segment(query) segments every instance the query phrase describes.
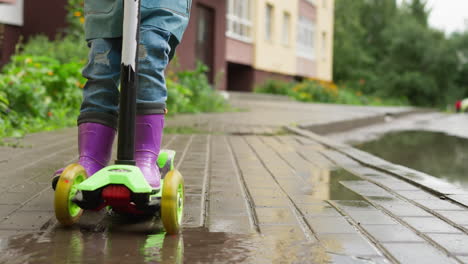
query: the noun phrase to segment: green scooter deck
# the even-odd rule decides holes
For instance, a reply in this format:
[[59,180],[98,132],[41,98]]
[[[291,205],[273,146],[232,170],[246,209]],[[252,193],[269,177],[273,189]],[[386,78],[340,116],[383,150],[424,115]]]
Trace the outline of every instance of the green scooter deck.
[[[129,165],[112,165],[102,169],[91,177],[81,183],[77,186],[78,190],[85,191],[94,191],[108,185],[115,184],[124,185],[134,193],[153,193],[153,188],[148,184],[141,171],[138,167]],[[173,160],[174,162],[175,151],[171,150],[162,150],[158,156],[157,164],[163,177],[167,171],[172,170],[174,167]],[[161,190],[162,188],[162,181],[161,182]]]
[[130,189],[134,193],[151,193],[152,189],[145,179],[141,171],[138,167],[129,165],[113,165],[104,168],[99,171],[91,177],[77,186],[78,190],[85,191],[93,191],[108,185],[113,184],[119,184],[124,185]]

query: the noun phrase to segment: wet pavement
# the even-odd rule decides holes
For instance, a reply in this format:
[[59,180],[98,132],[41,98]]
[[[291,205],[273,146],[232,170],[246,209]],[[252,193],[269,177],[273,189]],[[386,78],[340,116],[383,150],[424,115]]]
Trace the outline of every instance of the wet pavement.
[[378,156],[391,162],[415,169],[445,180],[468,191],[468,139],[448,135],[442,132],[420,131],[402,131],[389,133],[384,135],[379,139],[355,145],[355,147]]
[[[165,236],[157,219],[127,219],[108,215],[104,212],[86,212],[80,222],[71,229],[61,228],[54,218],[52,203],[53,195],[50,186],[50,172],[76,159],[75,129],[29,135],[21,143],[21,148],[0,147],[0,263],[312,263],[468,263],[468,192],[432,176],[391,163],[329,138],[292,126],[281,128],[304,119],[310,123],[316,118],[317,124],[322,124],[328,116],[333,122],[366,116],[385,115],[389,109],[371,108],[312,105],[283,101],[262,101],[251,98],[233,103],[242,108],[250,108],[251,112],[196,115],[187,123],[196,133],[164,135],[164,147],[177,150],[176,165],[184,176],[186,185],[186,199],[183,232],[178,236]],[[188,116],[180,116],[168,122],[173,128],[183,124]],[[324,116],[315,117],[315,110]],[[245,121],[236,119],[248,115]],[[403,111],[392,107],[391,111]]]

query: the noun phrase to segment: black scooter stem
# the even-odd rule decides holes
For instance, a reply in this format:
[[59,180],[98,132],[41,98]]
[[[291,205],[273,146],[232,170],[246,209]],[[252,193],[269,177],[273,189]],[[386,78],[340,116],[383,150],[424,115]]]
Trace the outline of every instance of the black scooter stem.
[[122,48],[121,76],[120,103],[118,135],[118,147],[116,164],[135,165],[134,156],[135,142],[136,100],[138,85],[137,71],[138,67],[137,63],[139,38],[140,18],[140,0],[124,0],[124,14],[123,25]]

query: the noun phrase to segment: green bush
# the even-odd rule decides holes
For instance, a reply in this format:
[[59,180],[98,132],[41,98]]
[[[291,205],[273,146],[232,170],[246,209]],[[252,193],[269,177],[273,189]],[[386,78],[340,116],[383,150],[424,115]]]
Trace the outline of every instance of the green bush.
[[26,43],[20,46],[21,54],[26,54],[30,56],[46,56],[50,58],[54,59],[61,63],[71,63],[69,62],[85,64],[88,56],[88,49],[86,43],[83,36],[77,37],[70,35],[64,36],[58,35],[55,41],[51,42],[46,36],[42,35],[38,35],[33,37]]
[[83,26],[85,21],[84,14],[84,0],[68,0],[67,12],[67,21],[68,27],[65,31],[68,35],[77,38],[82,38],[84,35],[84,26]]
[[0,118],[8,113],[10,108],[9,102],[5,93],[0,91]]
[[[19,137],[27,133],[38,131],[55,129],[75,124],[82,98],[82,89],[86,81],[81,74],[81,70],[84,65],[84,60],[69,59],[60,52],[51,52],[55,50],[59,51],[68,50],[68,43],[61,41],[49,42],[39,36],[26,45],[24,51],[12,57],[10,63],[3,68],[0,74],[0,125],[2,129],[0,133],[0,139],[9,136]],[[227,102],[213,90],[206,77],[207,67],[199,63],[195,71],[182,71],[169,74],[167,78],[168,96],[168,108],[170,114],[181,113],[214,112],[225,111],[229,109]],[[39,52],[43,47],[47,52]],[[36,54],[46,54],[50,56],[40,56]],[[32,53],[26,55],[26,51]]]
[[293,83],[277,80],[268,80],[263,83],[263,84],[256,87],[255,88],[255,92],[260,93],[276,94],[281,95],[290,95],[292,87],[295,84]]
[[407,105],[408,103],[407,98],[387,98],[384,100],[376,96],[364,95],[363,92],[357,89],[349,87],[339,87],[332,82],[310,79],[299,82],[288,82],[273,80],[268,80],[263,84],[256,87],[255,92],[260,93],[265,93],[286,95],[296,100],[306,102],[313,102],[360,105],[372,105],[376,106],[385,105]]
[[79,88],[83,86],[84,80],[81,74],[81,69],[82,65],[79,63],[71,63],[61,64],[56,60],[48,57],[40,56],[18,55],[12,57],[12,61],[3,70],[3,74],[0,75],[0,88],[6,95],[10,103],[10,108],[23,115],[36,116],[45,116],[53,106],[59,106],[62,108],[74,108],[79,107],[79,102],[81,98],[81,92]]
[[209,70],[207,66],[199,62],[195,70],[191,71],[180,71],[168,74],[167,80],[168,96],[167,105],[170,113],[187,113],[210,112],[216,112],[225,111],[229,109],[227,102],[220,95],[215,92],[213,87],[209,83],[205,73]]
[[[82,98],[82,90],[86,80],[81,76],[81,71],[86,62],[88,50],[84,37],[83,26],[83,0],[69,0],[68,13],[67,19],[69,26],[65,31],[66,35],[58,35],[55,41],[50,41],[46,36],[37,36],[32,38],[26,43],[19,46],[16,55],[11,58],[11,62],[0,71],[0,128],[0,140],[5,137],[19,137],[27,133],[45,130],[50,130],[73,125],[76,123]],[[208,81],[205,74],[208,68],[199,62],[195,71],[181,71],[168,74],[167,78],[168,96],[168,104],[169,114],[180,113],[215,112],[229,110],[226,100],[216,93]]]
[[81,89],[84,83],[84,80],[80,73],[82,65],[79,63],[71,63],[61,64],[56,60],[48,57],[40,56],[32,56],[20,54],[12,57],[12,61],[5,67],[0,75],[0,109],[4,109],[0,117],[2,125],[5,129],[0,133],[0,137],[11,135],[17,136],[27,132],[37,131],[43,129],[49,129],[57,125],[62,127],[71,123],[70,119],[75,119],[78,111],[81,98]]

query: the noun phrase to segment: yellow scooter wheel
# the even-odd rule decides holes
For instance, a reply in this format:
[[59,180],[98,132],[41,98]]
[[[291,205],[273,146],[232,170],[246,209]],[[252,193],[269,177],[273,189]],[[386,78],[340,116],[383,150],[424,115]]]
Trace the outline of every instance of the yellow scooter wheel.
[[184,203],[184,181],[182,175],[176,170],[170,170],[166,175],[164,179],[161,201],[161,216],[163,224],[167,234],[171,235],[178,234],[181,226],[183,213]]
[[55,191],[54,203],[55,213],[57,219],[62,225],[66,226],[70,226],[78,221],[83,211],[79,206],[72,202],[73,197],[76,195],[77,189],[77,185],[84,181],[87,177],[86,171],[81,165],[77,164],[71,164],[65,168],[58,181]]

